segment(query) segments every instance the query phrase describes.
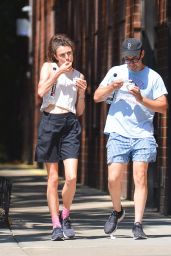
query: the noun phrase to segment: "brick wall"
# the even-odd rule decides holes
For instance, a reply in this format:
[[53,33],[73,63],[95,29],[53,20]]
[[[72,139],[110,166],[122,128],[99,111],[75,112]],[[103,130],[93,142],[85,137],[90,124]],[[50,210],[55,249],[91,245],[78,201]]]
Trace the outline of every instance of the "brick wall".
[[[168,173],[169,169],[168,162],[168,146],[167,142],[168,138],[168,115],[165,116],[158,114],[157,131],[157,138],[159,146],[158,155],[157,167],[157,171],[159,175],[159,200],[158,205],[160,212],[166,214],[168,211],[168,188],[169,184]],[[156,53],[158,65],[157,64],[157,69],[163,78],[167,86],[169,79],[168,61],[169,45],[168,36],[167,13],[167,0],[163,0],[161,1],[157,1],[157,7],[156,20],[157,18],[156,27]]]
[[[37,92],[37,87],[39,79],[40,71],[40,69],[44,61],[46,60],[47,44],[50,38],[54,33],[54,13],[53,8],[54,4],[54,0],[35,0],[37,1],[33,1],[33,29],[32,27],[33,33],[33,43],[32,41],[33,47],[33,61],[34,59],[33,68],[33,81],[35,88],[34,95],[35,93],[35,99],[34,103],[35,107],[34,118],[34,130],[33,139],[34,137],[33,144],[33,148],[35,148],[37,137],[37,133],[40,116],[40,107],[42,100],[38,97]],[[33,153],[33,159],[34,157],[34,151]]]

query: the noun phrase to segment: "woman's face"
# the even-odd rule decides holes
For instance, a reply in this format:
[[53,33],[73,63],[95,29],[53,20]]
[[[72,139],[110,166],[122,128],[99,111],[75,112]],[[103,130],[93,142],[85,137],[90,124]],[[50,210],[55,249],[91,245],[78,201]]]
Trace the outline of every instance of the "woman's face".
[[60,66],[64,63],[67,62],[73,62],[73,52],[71,47],[67,46],[59,46],[56,51],[55,57],[57,61],[59,67]]

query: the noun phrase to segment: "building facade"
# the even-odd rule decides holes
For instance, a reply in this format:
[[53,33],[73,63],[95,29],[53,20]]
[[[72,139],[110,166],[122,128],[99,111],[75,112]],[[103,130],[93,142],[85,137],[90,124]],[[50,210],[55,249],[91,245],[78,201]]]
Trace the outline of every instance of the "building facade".
[[[107,191],[107,179],[106,148],[105,150],[106,139],[103,132],[108,106],[104,103],[94,104],[92,95],[107,71],[110,67],[121,63],[120,50],[120,45],[125,37],[136,37],[141,39],[144,43],[146,55],[144,60],[146,64],[161,74],[170,93],[169,83],[171,82],[171,55],[169,47],[171,43],[171,3],[167,0],[151,0],[149,6],[149,1],[145,0],[53,0],[46,1],[44,0],[32,0],[32,29],[33,61],[32,77],[35,95],[34,100],[34,123],[33,127],[34,135],[34,147],[36,143],[37,131],[40,115],[39,111],[41,100],[37,95],[37,87],[40,69],[42,64],[46,58],[48,41],[54,33],[65,33],[73,39],[76,45],[76,51],[75,55],[76,59],[75,66],[79,70],[84,74],[88,82],[88,86],[86,98],[86,109],[84,114],[80,119],[82,127],[82,141],[81,152],[79,163],[78,182],[106,191]],[[166,115],[156,114],[155,121],[155,134],[158,145],[158,157],[157,162],[149,167],[149,187],[148,206],[157,208],[162,214],[170,214],[171,212],[171,175],[169,171],[170,167],[170,150],[168,146],[171,139],[169,132],[170,122],[169,113]],[[133,190],[132,173],[131,163],[128,170],[124,174],[124,178],[122,196],[127,199],[132,199]]]

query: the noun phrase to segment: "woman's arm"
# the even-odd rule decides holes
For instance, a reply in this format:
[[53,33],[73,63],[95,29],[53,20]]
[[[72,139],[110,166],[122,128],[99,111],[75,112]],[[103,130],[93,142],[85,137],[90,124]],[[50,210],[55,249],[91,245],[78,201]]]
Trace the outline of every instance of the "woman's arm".
[[87,86],[86,80],[84,80],[84,77],[81,73],[80,77],[80,81],[79,78],[76,83],[76,84],[78,88],[77,95],[76,109],[76,113],[79,117],[80,116],[83,114],[85,107],[85,93]]
[[40,74],[40,79],[38,85],[38,95],[41,97],[43,97],[52,87],[57,80],[59,76],[63,73],[71,71],[72,67],[72,63],[70,62],[66,62],[59,67],[55,72],[53,70],[52,63],[45,62],[42,67]]

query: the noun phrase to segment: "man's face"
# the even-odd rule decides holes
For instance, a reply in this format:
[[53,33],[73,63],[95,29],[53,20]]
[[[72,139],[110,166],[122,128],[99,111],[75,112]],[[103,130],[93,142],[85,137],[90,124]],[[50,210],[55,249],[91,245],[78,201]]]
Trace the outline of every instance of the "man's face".
[[142,60],[144,56],[144,51],[142,50],[138,56],[128,56],[124,57],[123,62],[128,65],[128,68],[133,71],[140,71],[144,65],[143,66]]
[[73,62],[73,52],[71,48],[72,47],[66,46],[59,46],[56,51],[56,52],[55,56],[57,61],[58,61],[58,66],[61,66],[63,63],[68,62]]

